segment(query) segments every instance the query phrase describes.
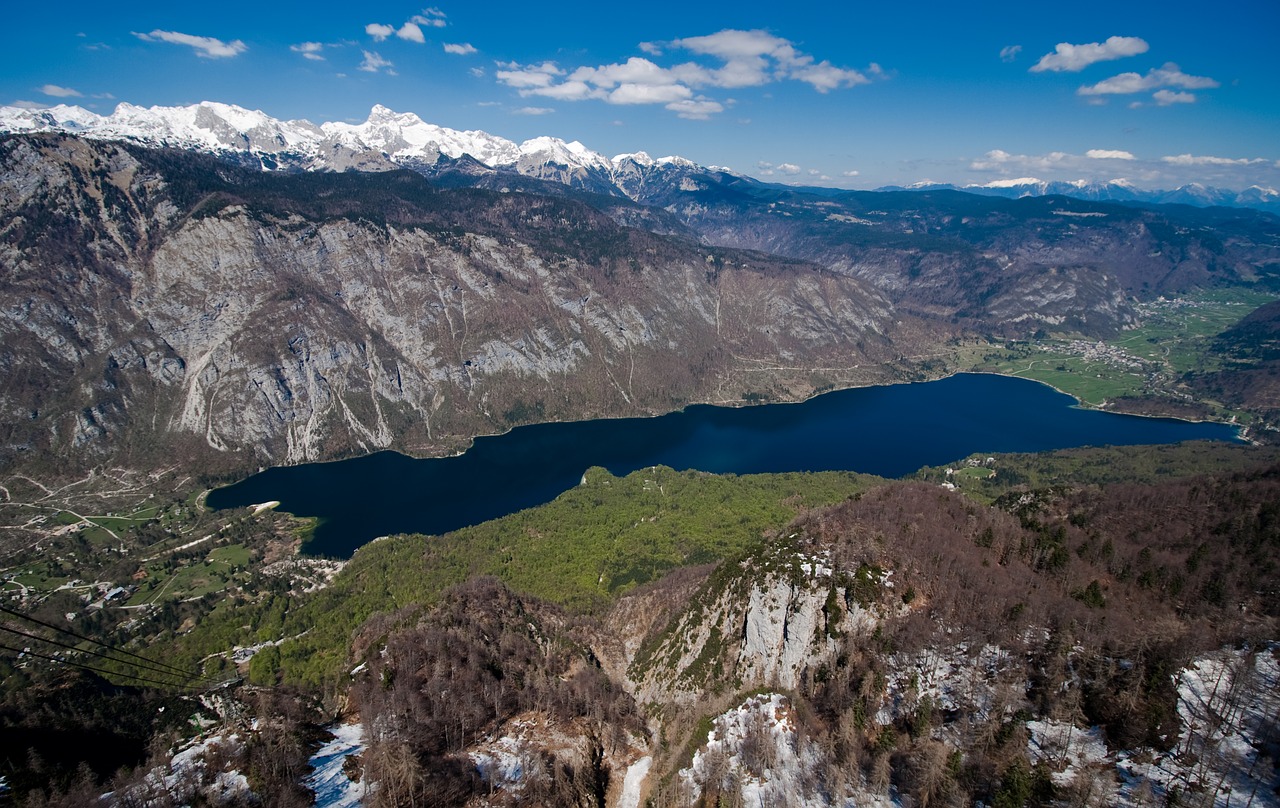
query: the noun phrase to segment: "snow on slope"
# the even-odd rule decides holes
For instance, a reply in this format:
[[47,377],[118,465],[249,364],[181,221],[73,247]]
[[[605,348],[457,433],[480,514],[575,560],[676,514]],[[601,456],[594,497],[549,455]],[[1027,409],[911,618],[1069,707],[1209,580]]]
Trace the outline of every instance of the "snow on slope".
[[333,738],[324,744],[308,761],[313,768],[312,772],[304,781],[304,785],[315,793],[315,807],[320,808],[351,808],[362,805],[369,783],[352,781],[346,772],[346,763],[349,756],[358,755],[365,750],[364,726],[359,723],[340,724],[333,731]]
[[466,155],[491,168],[517,169],[535,176],[547,176],[544,170],[521,170],[527,166],[539,169],[548,165],[563,167],[570,173],[595,172],[612,180],[615,173],[632,169],[634,164],[696,168],[692,162],[672,156],[655,160],[644,154],[620,155],[612,160],[576,141],[568,142],[552,137],[537,137],[520,144],[479,130],[460,131],[427,123],[414,113],[400,113],[376,104],[364,123],[280,121],[258,111],[210,101],[183,107],[141,107],[122,102],[111,115],[102,116],[77,106],[60,105],[40,110],[0,106],[0,133],[60,132],[101,139],[119,139],[157,147],[168,147],[224,154],[232,153],[271,157],[265,168],[282,163],[307,170],[341,169],[348,165],[332,158],[340,150],[383,157],[393,163],[434,165],[442,156],[457,159]]

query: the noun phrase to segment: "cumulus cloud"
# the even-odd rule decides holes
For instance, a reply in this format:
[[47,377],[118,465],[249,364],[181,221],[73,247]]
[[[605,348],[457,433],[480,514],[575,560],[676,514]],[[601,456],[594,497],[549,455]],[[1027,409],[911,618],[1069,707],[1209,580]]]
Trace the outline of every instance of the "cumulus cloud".
[[325,46],[324,43],[316,42],[305,42],[289,46],[292,52],[300,53],[306,59],[317,61],[323,61],[324,59],[321,52]]
[[782,163],[775,165],[766,160],[761,160],[754,165],[759,169],[759,173],[771,178],[773,174],[787,174],[789,178],[800,173],[802,169],[794,163]]
[[555,110],[552,108],[527,106],[514,110],[512,114],[534,116],[539,116],[553,113]]
[[425,43],[425,37],[419,25],[413,22],[405,22],[396,32],[396,36],[401,39],[414,42],[421,44]]
[[1057,45],[1054,52],[1044,55],[1035,65],[1030,68],[1030,72],[1078,72],[1092,64],[1141,54],[1148,51],[1150,45],[1144,40],[1137,37],[1112,36],[1102,43],[1091,43],[1076,45],[1064,42]]
[[1136,160],[1135,156],[1131,152],[1120,150],[1096,149],[1091,149],[1086,152],[1085,156],[1092,159],[1105,159]]
[[447,15],[438,8],[433,7],[425,9],[421,13],[410,18],[410,22],[420,25],[431,27],[442,28],[447,25]]
[[848,170],[840,173],[842,177],[856,177],[860,175],[860,171],[856,170]]
[[378,23],[370,23],[365,26],[365,32],[377,42],[381,42],[394,35],[400,39],[420,44],[424,44],[426,40],[422,27],[435,28],[441,28],[447,26],[446,15],[436,7],[423,10],[420,14],[414,15],[398,27],[392,24]]
[[610,103],[626,105],[643,104],[666,104],[691,99],[692,91],[688,88],[679,84],[661,85],[629,82],[620,84],[604,98]]
[[718,102],[703,98],[688,100],[682,100],[668,103],[665,108],[676,113],[679,117],[690,120],[707,120],[712,115],[722,112],[725,107]]
[[40,92],[48,96],[64,98],[71,97],[83,97],[82,93],[74,89],[51,84],[47,84],[38,89]]
[[134,36],[144,41],[151,42],[161,41],[193,48],[200,58],[225,58],[234,57],[244,52],[249,48],[240,40],[234,40],[228,43],[216,38],[161,30],[157,29],[147,33],[132,32]]
[[1194,93],[1163,89],[1153,93],[1153,98],[1159,106],[1167,106],[1179,103],[1195,103],[1197,99]]
[[512,62],[506,63],[500,62],[496,64],[500,68],[496,73],[498,80],[505,84],[522,90],[531,89],[542,89],[549,88],[558,77],[564,75],[565,71],[558,67],[554,62],[547,61],[539,65],[522,65]]
[[1144,75],[1133,72],[1122,73],[1094,84],[1080,87],[1077,91],[1080,95],[1132,94],[1161,88],[1200,89],[1216,88],[1220,86],[1219,82],[1211,78],[1185,74],[1175,63],[1169,62],[1159,68],[1153,68]]
[[477,49],[469,43],[444,43],[443,50],[447,53],[458,55],[468,55],[476,53]]
[[392,62],[382,57],[379,53],[371,51],[365,50],[362,51],[364,58],[358,69],[362,71],[375,73],[380,72],[385,72],[391,75],[395,75]]
[[497,79],[525,96],[539,96],[561,100],[599,100],[613,104],[663,104],[682,118],[703,119],[723,111],[730,101],[718,101],[696,92],[707,87],[725,89],[762,86],[787,79],[806,83],[820,93],[867,83],[885,74],[877,64],[862,71],[841,67],[798,51],[790,41],[761,30],[725,30],[709,35],[679,39],[665,43],[642,42],[639,49],[654,58],[672,50],[682,50],[703,58],[665,66],[643,56],[633,56],[622,62],[564,70],[551,61],[536,65],[498,63]]
[[1001,60],[1007,63],[1015,61],[1022,49],[1022,45],[1012,45],[1002,48],[999,54]]

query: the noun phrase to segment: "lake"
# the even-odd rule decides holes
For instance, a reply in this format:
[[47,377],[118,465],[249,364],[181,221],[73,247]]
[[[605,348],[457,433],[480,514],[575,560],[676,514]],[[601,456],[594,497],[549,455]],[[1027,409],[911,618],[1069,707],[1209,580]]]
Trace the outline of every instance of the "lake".
[[451,458],[415,459],[389,451],[338,462],[272,468],[208,495],[208,506],[221,509],[279,500],[283,511],[321,519],[305,551],[312,554],[346,557],[375,537],[398,533],[438,534],[544,503],[577,484],[588,467],[602,466],[619,476],[653,465],[726,473],[845,470],[895,477],[977,453],[1032,452],[1091,445],[1127,445],[1168,443],[1200,439],[1238,441],[1236,429],[1225,425],[1123,415],[1078,408],[1073,398],[1030,380],[983,374],[961,374],[934,382],[860,388],[828,393],[797,404],[774,404],[735,408],[698,405],[664,416],[522,426],[502,435],[477,438],[468,452]]

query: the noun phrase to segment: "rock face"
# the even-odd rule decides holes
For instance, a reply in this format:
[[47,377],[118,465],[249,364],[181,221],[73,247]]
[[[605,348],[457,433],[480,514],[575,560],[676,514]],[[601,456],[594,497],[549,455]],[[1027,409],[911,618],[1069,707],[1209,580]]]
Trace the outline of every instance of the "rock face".
[[571,200],[470,190],[438,192],[413,173],[280,176],[244,171],[204,157],[50,135],[0,141],[0,207],[5,225],[0,250],[0,361],[10,382],[0,394],[9,429],[2,452],[7,465],[32,456],[148,463],[179,447],[231,470],[395,447],[420,453],[454,450],[469,437],[531,421],[663,412],[693,401],[741,399],[762,364],[847,367],[890,357],[893,306],[861,283],[800,262],[690,244],[619,226],[605,215]]
[[[46,134],[0,139],[0,365],[9,381],[0,397],[9,427],[0,445],[0,462],[77,467],[110,461],[145,469],[179,449],[217,473],[393,448],[423,454],[457,451],[472,437],[533,421],[660,413],[692,403],[799,398],[820,387],[902,380],[914,372],[885,363],[935,351],[938,342],[960,331],[1024,336],[1043,327],[1103,336],[1134,322],[1133,299],[1222,284],[1269,283],[1280,260],[1280,224],[1264,214],[1236,211],[1146,210],[1052,198],[1005,200],[949,192],[849,194],[828,198],[773,189],[730,173],[637,154],[606,161],[637,201],[567,190],[567,158],[606,169],[578,144],[530,141],[523,176],[442,152],[431,165],[432,178],[349,157],[370,172],[286,173],[239,167],[206,155]],[[261,142],[310,136],[305,126],[277,130],[242,120]],[[472,146],[499,149],[473,132]]]
[[[870,635],[882,616],[878,606],[860,603],[855,590],[859,582],[846,576],[835,576],[826,557],[805,555],[785,543],[734,564],[725,564],[689,597],[687,606],[664,625],[652,626],[628,657],[627,681],[639,701],[697,703],[709,691],[773,688],[796,690],[824,664],[829,664],[840,646],[839,637]],[[630,606],[625,598],[615,612],[618,634],[635,633],[636,627],[626,623]],[[892,585],[885,576],[863,572],[864,584],[880,589]]]

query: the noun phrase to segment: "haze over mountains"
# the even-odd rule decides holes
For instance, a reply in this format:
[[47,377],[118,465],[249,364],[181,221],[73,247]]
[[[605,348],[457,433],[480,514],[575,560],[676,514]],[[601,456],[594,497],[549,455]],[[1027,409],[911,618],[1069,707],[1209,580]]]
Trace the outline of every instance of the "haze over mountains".
[[[122,102],[111,115],[102,116],[77,106],[59,105],[44,110],[0,106],[0,132],[59,132],[95,138],[127,140],[147,145],[197,150],[259,164],[264,170],[375,170],[404,166],[427,174],[448,168],[455,160],[473,161],[492,170],[558,182],[572,187],[641,200],[654,174],[673,173],[693,175],[725,172],[751,182],[746,175],[714,167],[704,167],[674,155],[656,159],[643,152],[625,153],[609,158],[577,142],[541,136],[518,143],[478,130],[459,131],[427,123],[414,113],[399,113],[376,104],[364,123],[281,121],[258,111],[213,101],[182,107],[142,107]],[[1169,190],[1145,188],[1123,177],[1106,182],[1042,180],[1026,177],[963,185],[922,181],[905,187],[891,186],[879,190],[957,190],[1007,197],[1059,195],[1092,200],[1241,207],[1280,212],[1280,191],[1257,185],[1235,191],[1193,183]]]

